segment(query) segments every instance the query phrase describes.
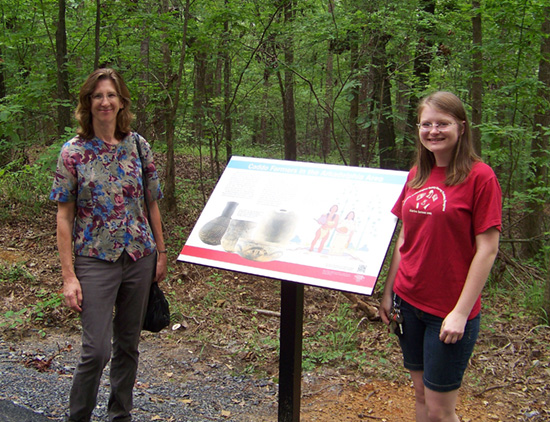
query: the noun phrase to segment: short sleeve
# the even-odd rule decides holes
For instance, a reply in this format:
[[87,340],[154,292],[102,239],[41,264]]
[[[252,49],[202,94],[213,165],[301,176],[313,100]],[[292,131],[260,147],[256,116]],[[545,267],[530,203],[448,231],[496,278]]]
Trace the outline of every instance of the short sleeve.
[[146,181],[147,190],[150,196],[148,197],[155,201],[162,199],[163,195],[161,187],[160,180],[154,161],[153,153],[149,144],[142,136],[138,135],[144,162],[145,166],[144,170]]
[[414,177],[415,169],[414,167],[408,174],[406,182],[402,189],[401,193],[391,211],[396,217],[402,220],[402,211],[403,203],[406,197],[407,187],[408,184],[410,180]]
[[477,177],[474,206],[473,211],[473,218],[474,234],[477,235],[484,232],[490,228],[494,227],[501,231],[502,217],[502,194],[500,185],[496,176],[489,166],[484,164],[480,166],[480,171]]
[[62,148],[58,159],[57,166],[49,199],[54,201],[61,202],[72,202],[76,201],[77,195],[77,182],[76,159],[71,155],[69,142],[62,146]]

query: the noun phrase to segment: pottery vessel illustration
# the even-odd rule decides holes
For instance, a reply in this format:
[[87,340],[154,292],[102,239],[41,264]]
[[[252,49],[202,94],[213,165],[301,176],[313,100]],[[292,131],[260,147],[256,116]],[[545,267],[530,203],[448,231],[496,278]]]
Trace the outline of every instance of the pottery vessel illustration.
[[206,223],[199,231],[199,239],[206,244],[216,246],[221,244],[221,240],[225,233],[231,221],[231,218],[235,210],[239,204],[236,202],[228,201],[221,215]]
[[249,238],[251,234],[257,225],[257,223],[252,221],[242,220],[236,219],[232,219],[225,233],[221,239],[221,244],[224,250],[228,252],[236,252],[236,245],[240,238]]
[[268,214],[258,225],[251,238],[241,237],[235,246],[235,251],[241,256],[246,259],[262,262],[268,262],[280,258],[283,254],[286,246],[294,234],[297,220],[295,213],[283,209],[279,209]]

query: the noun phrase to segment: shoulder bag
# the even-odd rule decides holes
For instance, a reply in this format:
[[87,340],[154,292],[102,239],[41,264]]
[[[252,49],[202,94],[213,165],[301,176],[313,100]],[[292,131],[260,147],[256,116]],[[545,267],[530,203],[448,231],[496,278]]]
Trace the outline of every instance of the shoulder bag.
[[[152,281],[150,289],[148,303],[143,328],[145,331],[158,332],[169,325],[170,321],[170,315],[169,304],[163,292],[160,288],[157,282]],[[143,191],[148,219],[150,221],[149,205],[148,203],[146,183],[146,178],[144,170],[145,165],[141,150],[140,142],[138,136],[134,134],[134,137],[138,153],[141,164],[142,174]]]

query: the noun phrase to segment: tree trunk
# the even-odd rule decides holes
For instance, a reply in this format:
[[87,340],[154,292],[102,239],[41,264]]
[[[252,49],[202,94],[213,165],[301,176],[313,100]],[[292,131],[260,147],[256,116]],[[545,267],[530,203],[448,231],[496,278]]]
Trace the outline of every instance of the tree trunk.
[[290,27],[293,20],[293,0],[285,0],[284,11],[284,20],[287,25],[287,36],[283,46],[284,50],[285,65],[284,78],[283,103],[283,118],[285,151],[284,156],[285,160],[296,160],[297,156],[296,122],[295,117],[294,82],[294,75],[292,68],[294,62],[293,39]]
[[550,7],[545,7],[545,20],[541,29],[541,56],[539,64],[539,87],[537,96],[540,100],[538,109],[534,117],[534,133],[531,144],[531,165],[532,177],[527,184],[527,189],[531,191],[530,199],[526,204],[527,215],[524,221],[524,236],[533,241],[523,244],[522,252],[525,257],[532,257],[541,252],[544,245],[542,236],[548,229],[545,225],[545,208],[548,199],[545,194],[537,194],[534,190],[542,188],[544,193],[548,186],[548,168],[550,157],[548,152],[550,136],[547,129],[550,125],[550,81]]
[[377,114],[374,118],[377,123],[378,143],[381,168],[390,169],[396,168],[395,151],[395,133],[393,121],[390,78],[387,60],[386,46],[392,37],[386,34],[377,36],[372,57],[372,66],[375,73],[373,96],[373,100],[374,108]]
[[65,0],[59,0],[58,4],[59,8],[58,13],[58,23],[56,33],[56,52],[57,74],[57,94],[59,103],[57,107],[58,121],[58,127],[57,129],[59,138],[63,136],[66,128],[71,126],[71,112],[68,106],[69,98],[68,72],[67,67],[67,47],[66,24],[65,18],[66,10],[66,5]]
[[3,52],[1,46],[0,47],[0,101],[4,98],[6,97],[7,93],[5,79],[4,67],[4,63]]
[[219,165],[219,156],[220,146],[225,140],[225,118],[227,114],[227,108],[225,88],[225,50],[223,45],[218,48],[216,60],[216,64],[211,84],[212,95],[207,94],[207,98],[221,98],[223,93],[224,102],[218,106],[216,104],[214,113],[215,117],[211,120],[215,122],[215,128],[212,137],[215,141],[215,155],[214,155],[217,168],[216,167],[218,178],[221,173]]
[[[185,56],[186,56],[187,32],[189,16],[190,0],[186,0],[185,6],[179,62],[179,66],[176,73],[172,75],[170,63],[170,56],[171,52],[169,46],[164,42],[162,46],[164,57],[165,72],[167,76],[166,81],[165,120],[165,137],[167,152],[166,175],[164,193],[164,205],[168,212],[176,211],[177,205],[175,194],[175,170],[174,147],[174,138],[176,118],[179,104],[181,84],[183,76]],[[163,0],[162,4],[164,13],[168,12],[168,2]]]
[[326,72],[325,85],[326,89],[325,94],[325,99],[327,111],[331,112],[331,115],[324,115],[323,120],[323,125],[321,133],[321,154],[324,162],[326,163],[327,158],[331,151],[332,123],[333,119],[332,115],[333,105],[333,54],[329,51],[326,64],[327,67]]
[[[429,81],[429,77],[433,55],[431,50],[434,44],[432,39],[434,30],[430,25],[418,26],[416,30],[420,39],[418,45],[415,59],[413,64],[414,70],[413,69],[416,90],[411,92],[407,118],[407,131],[404,138],[404,158],[407,162],[407,167],[412,163],[415,151],[417,108],[420,99],[417,92],[425,89],[428,85]],[[420,7],[423,12],[433,15],[435,12],[435,0],[420,0]]]
[[[163,137],[168,149],[168,144],[172,145],[173,141],[174,122],[171,119],[173,103],[171,85],[172,78],[171,57],[171,48],[165,40],[168,36],[169,29],[165,27],[162,31],[166,31],[162,34],[163,40],[161,45],[162,59],[164,69],[163,74],[164,87],[165,91],[162,117],[164,130]],[[172,170],[169,169],[170,165],[167,161],[166,180],[164,190],[164,195],[163,206],[170,211],[175,210],[176,206],[175,195],[175,184],[173,179]],[[161,5],[161,13],[167,16],[169,9],[169,4],[168,0],[162,0]]]
[[380,157],[380,167],[387,169],[397,169],[395,134],[392,109],[391,84],[387,66],[383,66],[384,76],[381,89],[380,114],[378,121],[378,141]]
[[[550,103],[550,7],[546,6],[544,10],[545,18],[542,28],[541,60],[539,66],[539,80],[543,83],[539,91],[539,96],[545,100],[546,108],[541,108],[540,112],[536,114],[535,119],[536,129],[540,136],[533,139],[540,143],[535,148],[534,156],[541,159],[538,170],[536,174],[541,180],[542,185],[547,188],[549,187],[548,170],[549,156],[548,151],[550,144],[548,131],[544,129],[550,127],[550,110],[548,106]],[[547,238],[544,252],[544,259],[546,272],[545,291],[543,299],[543,308],[545,312],[547,324],[550,313],[550,249]],[[539,217],[544,217],[542,206],[538,211],[540,212]],[[546,203],[548,198],[542,198],[542,204]],[[543,226],[545,232],[548,232],[548,226]]]
[[[149,23],[149,19],[143,19],[139,27],[139,30],[142,37],[140,44],[140,50],[139,59],[143,70],[139,74],[139,89],[137,93],[137,100],[135,104],[134,111],[136,118],[133,124],[134,130],[152,143],[151,137],[155,130],[151,130],[152,123],[149,114],[146,109],[149,99],[146,91],[150,81],[149,75],[150,61],[150,33],[151,29]],[[129,0],[128,14],[133,14],[139,11],[139,0]],[[150,13],[150,6],[144,5],[148,13]]]
[[268,145],[268,121],[269,99],[269,93],[270,87],[269,78],[270,74],[267,68],[264,71],[264,77],[262,98],[262,102],[260,124],[260,128],[259,130],[260,134],[258,142],[261,145]]
[[547,247],[546,251],[545,262],[546,275],[545,288],[542,306],[545,312],[546,318],[545,324],[548,324],[548,320],[550,315],[550,252]]
[[[350,138],[349,143],[349,164],[352,166],[358,166],[358,149],[357,147],[359,135],[359,127],[357,122],[359,115],[359,88],[355,87],[353,90],[353,96],[350,102],[349,119],[349,134]],[[353,75],[352,78],[359,78],[358,71],[359,73],[359,52],[356,34],[350,34],[351,41],[350,42],[350,56],[351,66],[350,73]]]
[[[229,20],[224,21],[224,30],[225,36],[223,57],[224,69],[224,132],[226,151],[226,156],[227,162],[231,159],[232,153],[232,130],[231,107],[231,99],[232,95],[231,90],[231,61],[227,44],[230,34]],[[226,8],[228,4],[228,0],[225,0]]]
[[[198,144],[199,149],[201,148],[204,137],[204,121],[205,117],[204,110],[205,104],[204,104],[206,72],[206,54],[201,51],[196,51],[194,54],[194,76],[193,109],[193,118],[192,120],[193,132],[195,140]],[[210,158],[213,163],[213,149],[210,147]],[[213,168],[210,169],[213,173]]]
[[95,32],[95,38],[94,61],[94,69],[97,69],[99,67],[100,49],[100,39],[101,17],[101,0],[96,0],[96,9]]
[[[330,40],[327,45],[328,45],[326,65],[325,88],[325,97],[326,109],[332,114],[333,104],[333,90],[334,86],[333,77],[333,55]],[[323,120],[323,125],[320,138],[321,142],[321,154],[324,162],[326,163],[328,155],[330,154],[331,148],[332,120],[332,115],[324,115]],[[328,11],[332,16],[335,7],[334,0],[328,0]]]
[[368,105],[368,99],[372,94],[373,85],[369,76],[364,70],[367,64],[365,51],[370,47],[360,44],[359,40],[362,36],[356,32],[349,34],[350,43],[351,79],[355,81],[352,91],[353,96],[350,102],[349,121],[349,165],[354,166],[358,166],[361,158],[367,157],[369,153],[365,154],[363,153],[368,150],[368,139],[371,134],[370,127],[366,128],[358,122],[364,117],[368,116],[371,110]]
[[136,113],[136,119],[135,123],[136,131],[147,139],[151,137],[150,125],[148,123],[148,113],[146,109],[149,102],[148,91],[145,87],[149,85],[150,80],[149,76],[150,62],[150,38],[148,34],[149,29],[147,28],[147,24],[143,23],[144,27],[143,32],[143,38],[140,45],[140,55],[141,63],[143,67],[143,71],[141,72],[140,79],[144,86],[137,94]]
[[480,0],[472,0],[473,15],[472,20],[473,46],[472,71],[472,87],[471,91],[472,101],[472,139],[476,152],[481,156],[481,133],[480,126],[482,123],[482,108],[483,86],[482,72],[483,66],[482,37],[482,21],[480,9]]

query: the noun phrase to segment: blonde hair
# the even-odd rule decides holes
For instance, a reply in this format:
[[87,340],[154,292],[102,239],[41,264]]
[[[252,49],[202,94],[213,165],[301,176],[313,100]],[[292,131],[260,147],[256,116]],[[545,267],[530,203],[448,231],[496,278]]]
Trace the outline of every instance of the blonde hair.
[[79,102],[75,112],[75,116],[78,122],[79,126],[77,130],[77,134],[86,139],[91,139],[95,135],[92,122],[91,105],[91,95],[94,92],[99,81],[107,79],[113,82],[116,91],[122,103],[122,107],[117,116],[116,122],[115,137],[122,140],[130,131],[130,124],[134,116],[130,110],[131,102],[130,93],[123,79],[119,73],[113,69],[109,68],[99,68],[90,74],[80,89],[79,98]]
[[[420,117],[425,107],[429,106],[443,113],[451,115],[455,119],[459,129],[459,134],[458,141],[453,152],[450,163],[447,167],[445,185],[452,186],[462,183],[468,176],[474,163],[481,160],[474,150],[470,126],[463,103],[457,96],[452,93],[443,91],[438,91],[429,95],[420,101],[417,112],[418,116],[418,122],[420,122]],[[420,188],[425,184],[431,173],[432,168],[435,164],[435,155],[421,144],[419,136],[417,136],[417,149],[415,163],[417,170],[416,174],[408,184],[412,188]]]

